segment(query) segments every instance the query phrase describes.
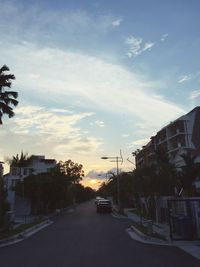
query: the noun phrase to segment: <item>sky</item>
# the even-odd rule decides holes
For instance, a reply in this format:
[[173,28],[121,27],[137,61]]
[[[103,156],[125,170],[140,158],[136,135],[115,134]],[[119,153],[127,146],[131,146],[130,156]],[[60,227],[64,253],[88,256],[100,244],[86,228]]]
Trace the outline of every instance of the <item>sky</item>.
[[[62,160],[71,159],[75,162],[83,164],[85,172],[84,184],[97,188],[110,170],[116,171],[116,163],[109,160],[101,160],[102,156],[117,157],[122,151],[123,163],[119,165],[120,171],[129,171],[134,168],[132,152],[149,142],[150,137],[171,121],[188,112],[199,104],[200,92],[200,52],[200,19],[199,15],[200,5],[200,0],[125,0],[121,1],[109,0],[96,1],[88,0],[27,1],[19,0],[0,0],[0,64],[8,66],[16,78],[11,88],[19,93],[19,104],[15,111],[15,117],[11,119],[3,117],[4,124],[0,127],[0,160],[19,154],[22,150],[30,155],[34,154]],[[9,169],[5,164],[5,172]]]

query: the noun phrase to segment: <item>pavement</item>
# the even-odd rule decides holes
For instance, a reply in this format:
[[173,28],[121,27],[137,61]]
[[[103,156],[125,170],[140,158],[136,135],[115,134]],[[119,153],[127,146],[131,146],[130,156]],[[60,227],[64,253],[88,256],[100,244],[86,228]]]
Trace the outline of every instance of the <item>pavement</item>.
[[[75,209],[70,206],[61,210],[57,210],[51,214],[48,214],[50,215],[44,217],[44,221],[29,228],[17,234],[7,238],[3,239],[0,240],[0,248],[12,245],[20,242],[24,240],[38,232],[43,229],[49,226],[53,223],[52,219],[56,217],[57,215],[61,215],[63,214],[72,212]],[[15,219],[15,223],[13,226],[13,228],[15,228],[23,224],[29,223],[33,223],[34,222],[42,216],[28,216],[21,215],[23,216],[16,216]]]
[[125,230],[131,226],[132,222],[128,219],[119,219],[113,218],[109,213],[97,213],[95,204],[91,201],[77,206],[76,210],[72,212],[67,212],[59,216],[52,218],[54,223],[23,241],[14,245],[0,249],[1,266],[8,267],[45,267],[43,266],[53,267],[57,266],[62,267],[78,267],[82,266],[93,267],[109,267],[113,266],[118,267],[126,266],[145,267],[167,267],[171,266],[182,267],[200,267],[199,260],[175,246],[166,246],[150,245],[131,239]]
[[[172,241],[169,239],[163,240],[146,235],[140,231],[132,225],[127,228],[126,226],[126,231],[131,238],[135,241],[145,244],[152,245],[172,247],[177,247],[191,255],[200,261],[200,241]],[[47,220],[24,231],[19,234],[3,240],[0,240],[0,248],[15,244],[24,240],[50,225],[54,223],[51,219],[47,219]],[[127,219],[138,223],[141,220],[139,216],[128,210],[125,211],[126,216],[118,214],[116,211],[112,213],[112,216],[118,219]],[[153,231],[168,237],[169,233],[168,225],[157,224],[153,224]],[[70,213],[74,210],[71,209],[64,213],[65,214]]]
[[[143,233],[136,228],[135,226],[131,225],[132,226],[126,229],[126,230],[130,237],[133,239],[142,243],[155,245],[166,246],[175,246],[179,248],[188,253],[194,257],[200,260],[200,240],[196,241],[175,241],[170,239],[169,232],[169,226],[165,224],[162,224],[154,223],[152,227],[153,232],[163,236],[167,239],[165,240],[159,239],[148,235],[148,236]],[[118,213],[116,209],[115,209],[113,214],[112,215],[117,218],[122,219],[127,219],[127,218],[134,222],[139,223],[141,222],[141,217],[136,214],[135,214],[128,209],[124,209],[125,216]],[[147,220],[142,222],[144,223],[144,224],[149,222]]]

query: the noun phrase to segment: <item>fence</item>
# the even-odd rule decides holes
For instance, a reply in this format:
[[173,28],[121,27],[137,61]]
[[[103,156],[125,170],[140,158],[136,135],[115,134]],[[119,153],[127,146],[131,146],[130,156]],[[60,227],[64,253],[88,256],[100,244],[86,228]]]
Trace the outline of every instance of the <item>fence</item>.
[[170,236],[172,240],[200,240],[200,198],[179,198],[175,199],[168,199],[169,224],[170,230]]

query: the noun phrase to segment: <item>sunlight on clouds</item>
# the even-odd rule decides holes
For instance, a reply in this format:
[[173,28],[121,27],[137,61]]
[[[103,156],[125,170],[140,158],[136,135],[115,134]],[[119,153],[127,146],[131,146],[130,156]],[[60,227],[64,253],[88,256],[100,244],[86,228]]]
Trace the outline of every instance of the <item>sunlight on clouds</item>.
[[[21,129],[23,131],[25,130],[32,133],[37,131],[37,134],[46,134],[47,138],[56,139],[64,139],[66,134],[75,136],[79,134],[79,128],[73,126],[78,122],[84,118],[93,115],[93,113],[72,114],[68,115],[62,113],[58,115],[57,110],[53,109],[47,109],[39,107],[30,106],[26,107],[20,107],[16,109],[16,116],[14,120],[18,133]],[[15,131],[15,127],[13,130]]]
[[137,147],[141,148],[142,146],[147,144],[150,140],[149,138],[145,138],[143,139],[139,139],[134,141],[129,144],[131,146],[129,147],[137,148]]
[[[7,59],[8,64],[12,60],[13,69],[17,78],[15,86],[22,89],[27,98],[29,91],[37,97],[43,93],[46,100],[53,101],[57,101],[57,103],[67,103],[69,98],[70,102],[78,100],[84,104],[87,109],[94,110],[99,109],[116,114],[126,113],[128,116],[136,118],[144,123],[149,123],[154,127],[162,122],[173,118],[185,112],[174,104],[167,101],[155,92],[158,87],[158,83],[153,81],[145,80],[144,76],[130,72],[122,66],[110,63],[105,61],[100,58],[72,52],[49,48],[42,48],[32,44],[14,45],[8,44],[6,47],[0,44],[0,48],[2,52],[2,60]],[[48,120],[49,113],[37,116],[46,117],[45,125],[49,127],[58,120]],[[37,81],[29,79],[29,74],[34,72],[35,68],[40,73]],[[63,121],[58,121],[57,123],[63,126]],[[42,129],[43,125],[40,124],[36,127]],[[38,120],[34,119],[37,126]],[[136,119],[135,123],[139,122]]]

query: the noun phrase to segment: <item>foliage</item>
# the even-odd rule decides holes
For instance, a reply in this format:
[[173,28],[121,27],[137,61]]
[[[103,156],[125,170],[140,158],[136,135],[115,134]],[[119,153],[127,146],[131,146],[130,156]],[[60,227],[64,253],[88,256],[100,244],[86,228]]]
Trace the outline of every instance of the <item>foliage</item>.
[[75,163],[71,160],[63,161],[65,162],[61,161],[59,162],[59,166],[60,172],[67,176],[73,183],[79,183],[82,179],[84,176],[83,165],[81,164]]
[[198,164],[196,162],[195,164],[196,155],[193,155],[190,151],[185,154],[182,154],[181,157],[183,158],[185,165],[181,168],[182,170],[180,177],[180,180],[183,188],[187,195],[190,196],[194,194],[194,190],[193,183],[200,173],[200,168]]
[[4,188],[4,184],[3,177],[0,176],[0,227],[4,222],[4,217],[6,213],[9,209],[9,205],[7,201],[6,200],[6,190]]
[[12,74],[7,74],[7,71],[9,71],[9,68],[5,65],[3,65],[0,69],[0,124],[3,124],[2,120],[3,114],[9,115],[7,116],[11,119],[14,115],[13,106],[17,106],[18,102],[16,99],[18,98],[18,93],[14,91],[10,91],[7,89],[10,89],[12,84],[12,80],[16,79],[14,78],[16,77]]
[[11,167],[16,167],[20,169],[24,167],[28,167],[31,163],[32,159],[32,156],[28,156],[28,153],[24,153],[23,150],[20,155],[18,153],[15,157],[14,155],[10,160],[8,157],[7,161]]
[[94,197],[94,191],[89,188],[84,188],[79,182],[82,178],[84,174],[82,165],[77,163],[72,162],[71,160],[68,160],[64,162],[60,161],[54,169],[47,173],[43,173],[35,175],[31,175],[16,185],[15,190],[17,194],[25,197],[30,199],[32,204],[32,211],[37,214],[42,213],[48,213],[56,209],[64,208],[68,205],[73,204],[74,201],[81,202],[89,199]]

